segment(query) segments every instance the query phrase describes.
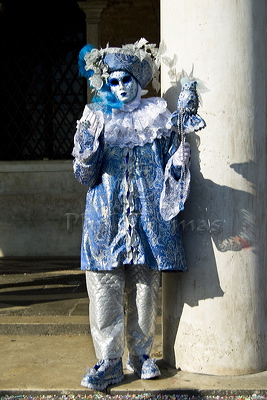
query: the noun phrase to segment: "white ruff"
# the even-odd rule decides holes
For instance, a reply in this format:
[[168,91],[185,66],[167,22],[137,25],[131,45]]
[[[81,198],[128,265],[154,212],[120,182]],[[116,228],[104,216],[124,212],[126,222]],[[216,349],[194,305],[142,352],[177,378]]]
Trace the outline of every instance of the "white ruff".
[[113,110],[112,114],[104,116],[105,120],[105,142],[111,146],[128,147],[132,148],[135,146],[143,146],[147,143],[151,143],[158,138],[170,136],[170,132],[166,127],[166,126],[171,114],[167,108],[167,104],[165,100],[159,97],[152,98],[135,100],[131,103],[124,106],[124,109],[120,110]]

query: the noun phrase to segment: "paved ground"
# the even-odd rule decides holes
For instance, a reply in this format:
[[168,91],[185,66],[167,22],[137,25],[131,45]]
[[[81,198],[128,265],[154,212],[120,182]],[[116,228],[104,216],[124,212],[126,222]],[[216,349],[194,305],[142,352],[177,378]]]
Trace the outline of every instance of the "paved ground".
[[[85,288],[84,273],[79,270],[79,261],[75,259],[38,259],[0,259],[1,280],[0,287],[0,396],[11,395],[62,394],[89,394],[93,392],[80,386],[80,381],[87,367],[95,364],[96,360],[94,354],[88,321],[88,301]],[[146,381],[137,379],[135,375],[125,371],[125,380],[119,384],[110,387],[107,392],[116,395],[126,393],[189,393],[197,395],[248,395],[256,394],[267,395],[267,371],[257,374],[242,376],[228,376],[220,377],[188,373],[171,368],[163,363],[161,359],[161,308],[159,304],[157,333],[153,350],[153,356],[157,358],[163,375],[156,380]]]

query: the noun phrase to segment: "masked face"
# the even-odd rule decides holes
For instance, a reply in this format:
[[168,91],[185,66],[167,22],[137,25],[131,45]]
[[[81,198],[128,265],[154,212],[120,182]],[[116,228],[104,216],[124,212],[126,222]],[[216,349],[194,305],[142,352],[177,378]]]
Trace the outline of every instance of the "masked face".
[[136,79],[130,74],[128,72],[122,71],[115,71],[110,74],[108,82],[109,82],[111,92],[115,95],[117,99],[123,103],[128,103],[135,99],[138,89],[138,83]]

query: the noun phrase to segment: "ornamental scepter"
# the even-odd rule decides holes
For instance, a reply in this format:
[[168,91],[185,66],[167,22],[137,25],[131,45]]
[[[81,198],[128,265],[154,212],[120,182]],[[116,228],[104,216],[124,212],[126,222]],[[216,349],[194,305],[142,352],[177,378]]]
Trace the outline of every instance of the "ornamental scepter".
[[197,90],[199,83],[199,81],[194,78],[191,71],[191,74],[188,76],[183,76],[180,81],[181,83],[181,91],[178,97],[177,106],[177,110],[171,115],[169,126],[173,127],[177,127],[180,138],[182,149],[183,158],[182,162],[180,184],[179,197],[179,207],[180,211],[184,210],[184,204],[186,200],[185,184],[185,180],[186,168],[184,160],[184,146],[186,139],[186,135],[189,133],[201,130],[201,129],[205,128],[206,124],[202,117],[199,116],[197,112],[199,105],[199,94]]

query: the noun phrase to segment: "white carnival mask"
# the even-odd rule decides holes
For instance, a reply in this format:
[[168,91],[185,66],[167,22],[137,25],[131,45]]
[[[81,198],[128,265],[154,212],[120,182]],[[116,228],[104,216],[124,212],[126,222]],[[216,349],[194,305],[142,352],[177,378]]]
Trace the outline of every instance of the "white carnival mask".
[[138,89],[138,83],[136,79],[130,74],[128,72],[122,71],[115,71],[110,74],[108,81],[110,88],[111,92],[115,95],[117,99],[123,103],[128,103],[134,100],[136,97]]

